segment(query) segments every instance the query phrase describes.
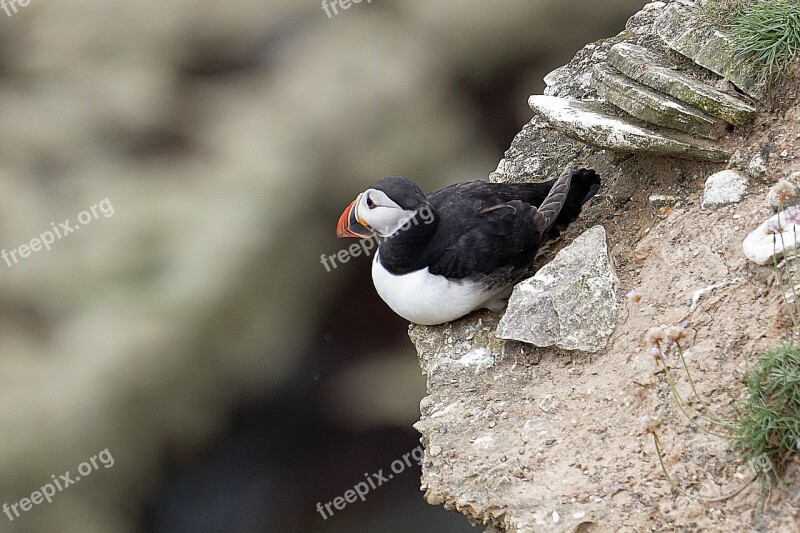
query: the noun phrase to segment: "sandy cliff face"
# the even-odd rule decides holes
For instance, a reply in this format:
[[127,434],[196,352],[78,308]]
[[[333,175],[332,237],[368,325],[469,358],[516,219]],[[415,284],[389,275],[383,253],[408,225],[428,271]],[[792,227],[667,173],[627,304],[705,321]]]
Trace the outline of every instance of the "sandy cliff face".
[[[651,438],[641,434],[640,416],[657,414],[662,418],[661,436],[673,478],[699,493],[717,495],[734,488],[749,471],[746,465],[728,462],[726,442],[697,431],[677,411],[645,345],[643,335],[650,326],[687,322],[692,335],[687,357],[700,391],[718,411],[727,412],[744,391],[741,377],[762,350],[781,344],[789,329],[770,269],[746,260],[741,242],[772,213],[764,201],[768,186],[800,168],[800,140],[797,72],[761,100],[734,92],[735,98],[754,109],[745,123],[712,141],[702,135],[632,118],[643,108],[628,89],[645,90],[619,72],[623,85],[596,84],[597,65],[607,63],[612,47],[619,42],[641,46],[690,79],[719,89],[721,78],[670,48],[677,39],[665,30],[669,9],[682,9],[686,4],[654,2],[632,18],[625,30],[613,38],[585,46],[570,64],[548,76],[547,96],[531,99],[536,116],[518,135],[491,179],[498,181],[523,181],[549,178],[570,162],[597,169],[604,180],[603,188],[564,239],[565,245],[590,226],[601,224],[606,228],[610,259],[620,284],[601,307],[621,306],[605,349],[591,354],[498,339],[496,333],[499,316],[485,311],[440,327],[412,327],[410,333],[428,380],[428,395],[422,402],[418,427],[426,448],[422,485],[428,501],[462,513],[493,531],[639,531],[690,530],[715,531],[796,531],[800,513],[800,488],[793,481],[798,465],[794,464],[765,514],[754,516],[760,491],[757,483],[734,499],[705,505],[673,493],[659,468]],[[727,166],[744,171],[749,183],[743,201],[704,209],[701,204],[705,177]],[[675,108],[674,100],[656,91],[655,109]],[[611,135],[595,135],[585,123],[611,125]],[[638,304],[623,297],[631,289],[643,295]],[[600,93],[606,101],[585,103]],[[647,131],[649,141],[634,131]]]

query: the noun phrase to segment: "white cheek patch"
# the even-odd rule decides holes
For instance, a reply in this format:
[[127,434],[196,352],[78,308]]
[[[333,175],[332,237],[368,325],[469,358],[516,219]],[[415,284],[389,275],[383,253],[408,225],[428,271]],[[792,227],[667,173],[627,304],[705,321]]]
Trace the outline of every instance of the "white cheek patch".
[[416,211],[402,211],[401,213],[402,215],[397,221],[394,227],[390,228],[390,230],[386,235],[391,235],[398,231],[404,231],[409,229],[413,225],[411,221],[414,217],[416,215]]
[[401,209],[399,205],[389,198],[384,192],[374,189],[368,189],[364,195],[364,202],[366,207],[366,198],[369,197],[377,206],[382,207],[387,207]]
[[411,226],[410,222],[416,213],[412,211],[406,211],[395,208],[381,208],[379,207],[374,209],[379,220],[373,228],[383,237],[388,237]]
[[[362,195],[357,207],[357,215],[379,234],[383,237],[387,237],[393,234],[405,224],[413,218],[416,212],[404,210],[397,204],[386,196],[384,192],[373,189],[367,189]],[[367,203],[368,197],[376,206],[370,209]]]

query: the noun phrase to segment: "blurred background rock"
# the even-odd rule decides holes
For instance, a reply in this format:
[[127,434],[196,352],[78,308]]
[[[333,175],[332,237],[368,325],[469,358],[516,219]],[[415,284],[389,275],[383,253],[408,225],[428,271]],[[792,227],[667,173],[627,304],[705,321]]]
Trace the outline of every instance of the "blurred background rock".
[[500,1],[378,0],[356,4],[329,19],[318,2],[212,1],[33,0],[10,17],[0,14],[0,248],[14,249],[108,197],[115,215],[100,218],[14,265],[0,264],[0,502],[12,504],[106,448],[116,461],[12,521],[0,514],[0,531],[42,532],[470,531],[464,518],[423,503],[416,466],[325,521],[315,510],[316,503],[329,501],[419,445],[414,423],[425,386],[403,321],[392,315],[373,292],[368,259],[361,257],[328,272],[319,260],[349,244],[334,239],[337,215],[356,194],[382,175],[404,174],[429,189],[457,181],[487,177],[530,115],[525,98],[543,89],[542,75],[566,62],[583,44],[617,33],[643,0],[504,0]]

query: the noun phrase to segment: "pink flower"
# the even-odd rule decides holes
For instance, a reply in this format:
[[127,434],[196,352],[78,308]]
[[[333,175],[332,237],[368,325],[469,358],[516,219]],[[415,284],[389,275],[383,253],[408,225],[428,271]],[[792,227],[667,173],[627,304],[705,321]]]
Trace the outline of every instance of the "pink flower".
[[657,360],[662,359],[663,355],[661,351],[658,347],[654,346],[652,346],[649,350],[650,355],[654,357]]
[[647,330],[645,337],[645,341],[646,345],[655,347],[659,346],[664,339],[664,334],[663,327],[652,327]]
[[781,232],[780,222],[776,219],[777,220],[770,220],[768,224],[767,225],[767,234],[776,234]]
[[785,219],[789,222],[796,225],[800,224],[800,210],[795,206],[790,206],[785,210],[784,215]]

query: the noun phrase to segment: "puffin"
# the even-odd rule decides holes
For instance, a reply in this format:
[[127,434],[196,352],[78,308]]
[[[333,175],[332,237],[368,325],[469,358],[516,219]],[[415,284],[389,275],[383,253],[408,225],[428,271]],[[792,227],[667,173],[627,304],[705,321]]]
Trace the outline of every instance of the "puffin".
[[529,275],[532,263],[543,246],[554,239],[579,216],[583,205],[596,194],[600,186],[600,178],[594,170],[583,168],[575,171],[570,164],[559,177],[539,183],[494,183],[478,180],[454,184],[428,194],[407,178],[400,176],[383,177],[356,197],[341,214],[337,224],[337,237],[378,238],[378,247],[373,259],[371,274],[376,291],[394,312],[411,322],[423,325],[435,325],[453,321],[479,309],[499,311],[505,307],[515,284]]

